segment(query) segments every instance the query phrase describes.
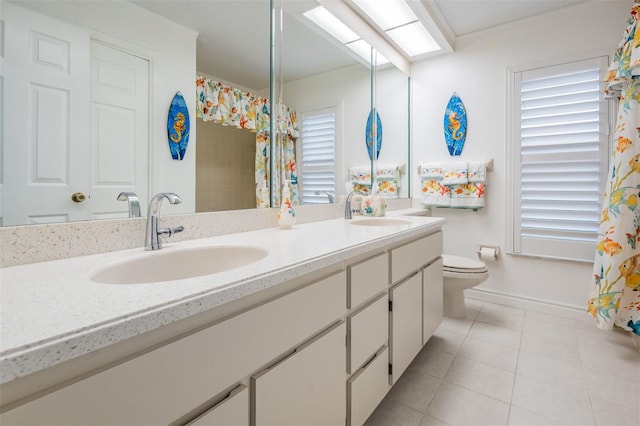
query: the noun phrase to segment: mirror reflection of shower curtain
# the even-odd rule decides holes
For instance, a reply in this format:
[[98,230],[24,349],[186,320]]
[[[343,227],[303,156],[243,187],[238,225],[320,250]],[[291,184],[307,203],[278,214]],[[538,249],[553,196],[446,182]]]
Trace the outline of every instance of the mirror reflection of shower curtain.
[[[256,207],[261,208],[270,208],[270,191],[269,187],[270,183],[269,163],[270,155],[269,132],[267,126],[256,133],[255,171],[256,193]],[[266,104],[266,108],[268,108],[268,104]]]
[[257,207],[279,207],[282,201],[283,183],[288,185],[292,205],[299,205],[299,192],[295,152],[296,140],[299,136],[299,131],[296,112],[286,106],[283,102],[283,91],[284,79],[282,62],[283,58],[284,14],[282,6],[282,0],[271,0],[270,5],[272,12],[270,16],[270,52],[271,78],[269,95],[273,102],[277,98],[278,103],[272,102],[272,114],[269,118],[269,126],[275,134],[275,138],[271,138],[271,132],[267,131],[266,136],[257,139],[256,160],[256,195]]
[[[270,153],[269,149],[270,103],[268,99],[256,96],[200,75],[196,80],[196,116],[204,121],[212,121],[222,124],[256,132],[255,175],[256,206],[266,208],[270,207],[269,192],[269,166]],[[292,124],[289,131],[293,137],[297,137],[297,123],[294,128]],[[295,112],[291,112],[293,117],[295,122]]]
[[640,28],[637,28],[640,11],[640,0],[636,0],[631,12],[631,17],[622,41],[614,54],[614,59],[605,78],[607,95],[619,98],[619,106],[612,149],[608,179],[604,199],[594,265],[594,279],[588,304],[588,312],[596,318],[598,328],[609,330],[615,325],[640,335],[640,208],[638,204],[640,199],[640,85],[637,78],[640,74]]
[[[275,189],[272,200],[274,208],[281,203],[283,183],[288,183],[292,205],[299,205],[299,188],[298,184],[295,145],[299,134],[296,111],[290,109],[280,103],[275,121],[276,135],[273,150],[270,148],[271,140],[268,130],[264,130],[257,133],[256,142],[256,193],[257,207],[270,207],[270,192],[269,187],[271,178]],[[270,160],[271,152],[276,153],[272,163]]]

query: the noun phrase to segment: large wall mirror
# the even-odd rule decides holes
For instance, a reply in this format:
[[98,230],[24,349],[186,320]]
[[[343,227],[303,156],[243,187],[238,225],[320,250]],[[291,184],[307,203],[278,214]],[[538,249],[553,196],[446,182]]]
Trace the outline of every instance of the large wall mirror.
[[[318,4],[313,0],[168,0],[164,1],[0,0],[0,64],[2,192],[0,207],[3,226],[127,217],[127,203],[116,199],[120,192],[136,192],[144,215],[148,199],[156,192],[171,191],[180,194],[184,203],[165,209],[164,214],[255,208],[255,133],[196,119],[195,108],[195,79],[199,75],[262,97],[274,96],[296,111],[303,135],[313,117],[324,112],[335,114],[335,201],[346,193],[352,169],[370,165],[365,139],[367,118],[371,108],[371,73],[368,65],[331,40],[301,15]],[[400,71],[389,65],[376,69],[376,107],[382,121],[383,137],[378,164],[399,167],[398,197],[409,197],[409,79]],[[176,92],[181,92],[190,108],[192,127],[190,144],[183,161],[172,160],[168,147],[166,123],[169,104]],[[272,6],[280,13],[282,32],[274,46],[274,68],[270,57]],[[300,196],[303,203],[329,202],[330,196],[312,187]],[[298,156],[299,178],[314,167],[304,165],[305,156]]]

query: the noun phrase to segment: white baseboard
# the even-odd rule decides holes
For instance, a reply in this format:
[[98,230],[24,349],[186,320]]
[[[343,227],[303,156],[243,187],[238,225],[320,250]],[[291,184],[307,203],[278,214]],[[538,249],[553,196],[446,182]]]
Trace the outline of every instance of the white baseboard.
[[[465,291],[465,298],[498,304],[516,308],[526,309],[581,321],[588,321],[592,319],[586,311],[586,306],[583,308],[570,305],[560,304],[538,299],[512,295],[485,289],[473,288]],[[629,337],[638,352],[640,352],[640,335],[630,332],[624,331],[620,328],[615,327],[615,331],[619,331]]]
[[569,318],[577,320],[585,320],[589,314],[586,311],[586,301],[584,307],[555,303],[540,299],[512,295],[486,289],[473,288],[465,291],[465,297],[476,300],[499,304],[512,307],[526,309],[540,312]]

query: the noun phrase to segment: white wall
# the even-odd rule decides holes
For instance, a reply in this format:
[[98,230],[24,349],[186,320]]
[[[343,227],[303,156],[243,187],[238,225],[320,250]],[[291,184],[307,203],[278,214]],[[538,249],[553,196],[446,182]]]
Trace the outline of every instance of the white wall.
[[[506,239],[506,173],[506,78],[506,68],[552,60],[562,60],[583,52],[612,53],[621,39],[632,2],[625,0],[610,0],[589,2],[507,25],[458,38],[454,53],[416,63],[412,66],[413,89],[413,162],[450,159],[443,137],[443,114],[449,98],[456,91],[465,102],[468,118],[468,133],[461,159],[468,160],[494,159],[494,170],[488,173],[485,208],[477,212],[468,210],[434,209],[432,215],[446,217],[444,242],[445,252],[475,258],[479,244],[498,245],[504,250]],[[535,300],[584,310],[591,283],[592,265],[521,257],[502,253],[498,261],[489,264],[490,277],[479,289],[515,297],[515,303]],[[413,197],[420,198],[417,172],[412,168],[414,175]]]
[[[383,133],[382,148],[377,162],[382,165],[393,164],[405,164],[404,169],[401,173],[399,197],[409,197],[408,180],[410,169],[408,164],[409,146],[409,129],[408,125],[409,113],[408,105],[409,101],[408,88],[409,84],[408,77],[395,67],[389,67],[376,71],[375,100],[376,108],[381,118]],[[360,137],[365,137],[363,129]]]
[[[195,156],[196,146],[195,87],[196,65],[196,41],[197,33],[128,2],[105,2],[79,1],[75,2],[41,2],[35,6],[40,13],[89,29],[92,37],[117,46],[129,52],[150,60],[150,130],[149,134],[150,156],[150,195],[160,192],[175,192],[182,197],[184,203],[166,208],[166,213],[191,213],[195,211]],[[167,127],[168,110],[173,97],[178,90],[182,93],[189,108],[191,126],[189,144],[184,160],[178,161],[172,159],[168,146]]]
[[[341,106],[341,128],[339,132],[342,144],[342,148],[336,160],[343,165],[342,180],[348,179],[348,170],[350,166],[369,165],[369,159],[365,142],[366,122],[371,106],[371,81],[369,69],[361,65],[354,66],[285,84],[283,97],[286,105],[300,112],[331,106]],[[382,122],[383,134],[382,146],[378,160],[380,164],[399,164],[408,162],[408,128],[407,124],[408,114],[408,84],[406,75],[391,66],[377,72],[376,106]],[[407,183],[407,175],[405,171],[400,183],[400,195],[408,198]],[[337,193],[341,194],[345,192],[344,185],[339,184]]]
[[[370,109],[370,76],[368,68],[361,65],[357,65],[285,84],[283,88],[283,98],[286,105],[294,109],[300,114],[304,112],[322,108],[333,107],[339,107],[338,128],[337,130],[341,144],[336,153],[336,162],[343,165],[342,176],[337,176],[338,180],[344,182],[348,177],[348,167],[355,165],[364,165],[369,163],[364,139],[366,122]],[[343,184],[336,183],[336,195],[344,194],[345,189]]]

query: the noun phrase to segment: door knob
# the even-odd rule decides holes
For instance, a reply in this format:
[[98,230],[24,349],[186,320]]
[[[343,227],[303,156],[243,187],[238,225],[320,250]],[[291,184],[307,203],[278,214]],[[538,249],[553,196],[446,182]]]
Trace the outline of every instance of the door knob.
[[85,201],[87,197],[83,193],[79,192],[77,192],[71,195],[72,202],[81,203]]

